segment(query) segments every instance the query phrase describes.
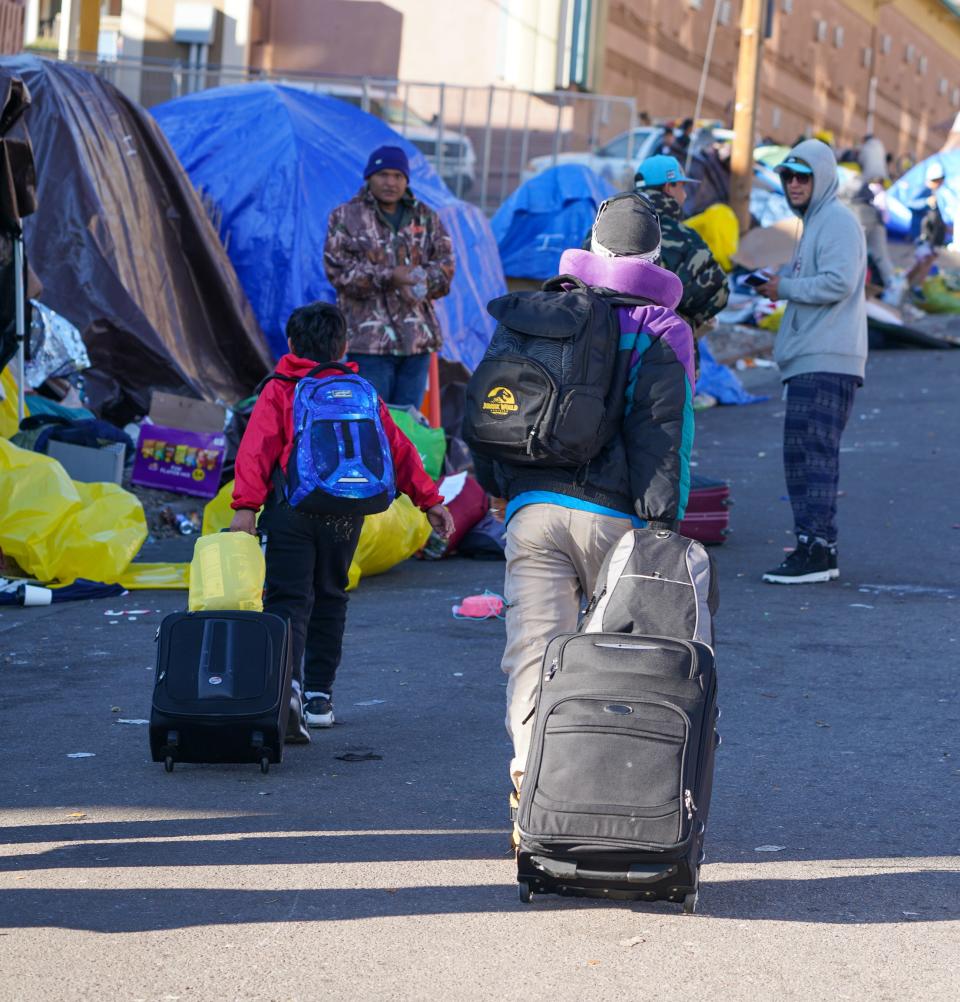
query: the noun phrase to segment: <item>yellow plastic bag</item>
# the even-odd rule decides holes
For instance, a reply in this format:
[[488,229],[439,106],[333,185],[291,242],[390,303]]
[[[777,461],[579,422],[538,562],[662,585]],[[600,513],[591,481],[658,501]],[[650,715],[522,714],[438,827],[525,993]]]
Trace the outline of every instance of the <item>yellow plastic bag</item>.
[[[404,495],[399,495],[386,512],[366,517],[355,556],[350,568],[348,589],[355,589],[362,576],[371,576],[383,573],[410,557],[424,546],[430,533],[430,527],[425,515]],[[204,508],[202,531],[204,536],[228,527],[234,514],[230,506],[234,484],[231,480]]]
[[41,454],[23,450],[0,438],[0,549],[14,558],[26,572],[42,581],[57,580],[65,585],[80,577],[107,583],[116,582],[139,550],[148,532],[142,507],[138,499],[115,484],[73,482],[58,461]]
[[198,538],[190,568],[188,606],[190,612],[232,610],[261,612],[263,608],[262,597],[265,575],[265,562],[259,542],[255,537],[245,532],[221,532]]
[[117,583],[127,590],[188,590],[190,565],[186,563],[135,563],[130,564],[126,571],[119,578]]
[[707,244],[713,256],[725,271],[730,272],[733,266],[732,258],[736,255],[739,243],[739,225],[736,215],[730,206],[722,203],[715,203],[703,212],[684,221],[685,225],[697,232]]
[[[9,366],[0,372],[0,424],[0,437],[7,439],[11,438],[19,430],[18,421],[18,386],[12,371]],[[29,410],[25,406],[25,415],[29,414]]]
[[383,573],[410,557],[425,545],[431,530],[426,517],[406,495],[399,495],[386,512],[366,517],[355,556],[350,568],[348,590],[356,588],[361,576],[371,576]]
[[953,289],[943,274],[928,277],[923,284],[924,299],[917,304],[926,311],[932,313],[960,313],[960,291]]

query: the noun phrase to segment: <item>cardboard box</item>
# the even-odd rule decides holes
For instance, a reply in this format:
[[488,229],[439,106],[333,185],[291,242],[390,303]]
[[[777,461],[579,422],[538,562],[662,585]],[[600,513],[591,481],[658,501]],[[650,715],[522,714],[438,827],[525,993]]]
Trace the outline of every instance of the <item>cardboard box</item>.
[[141,426],[137,444],[137,453],[131,479],[134,484],[210,499],[217,494],[226,448],[226,439],[223,431],[226,413],[223,406],[155,391],[152,398],[150,413]]
[[90,483],[109,482],[120,484],[122,480],[126,447],[121,443],[113,443],[97,448],[62,442],[51,439],[47,447],[47,455],[59,461],[71,478],[76,481]]

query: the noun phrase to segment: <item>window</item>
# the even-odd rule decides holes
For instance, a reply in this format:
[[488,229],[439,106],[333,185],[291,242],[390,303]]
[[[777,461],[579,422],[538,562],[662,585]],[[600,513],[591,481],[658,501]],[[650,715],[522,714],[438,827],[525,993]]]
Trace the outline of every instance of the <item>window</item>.
[[949,85],[947,78],[941,77],[939,81],[938,90],[938,94],[941,96],[945,96],[947,93]]
[[911,44],[907,44],[904,51],[904,56],[905,60],[908,64],[912,64],[915,54],[915,47]]
[[792,13],[793,9],[793,0],[783,0],[782,5],[782,10],[784,14],[788,14]]
[[884,34],[881,40],[881,54],[888,54],[891,52],[892,44],[892,39],[890,35]]
[[918,72],[922,75],[926,75],[928,68],[928,60],[925,55],[921,55],[918,64]]
[[702,0],[687,0],[688,5],[691,9],[698,10],[702,9]]
[[870,69],[873,65],[873,52],[872,48],[868,46],[863,49],[863,67]]
[[781,119],[782,117],[780,108],[775,106],[772,110],[771,117],[772,128],[775,130],[779,129],[781,125]]
[[570,41],[568,70],[565,75],[568,84],[587,90],[590,86],[592,68],[590,64],[590,54],[593,17],[593,0],[572,0],[567,30]]
[[955,106],[960,106],[960,88],[955,87],[952,92],[951,103]]
[[828,31],[828,26],[826,20],[817,20],[815,23],[815,41],[819,43],[824,41],[826,39]]
[[732,15],[732,5],[730,0],[720,0],[720,5],[718,15],[718,23],[721,25],[726,26],[730,24]]
[[844,39],[844,28],[841,26],[836,26],[834,30],[834,44],[835,48],[839,49],[843,47]]

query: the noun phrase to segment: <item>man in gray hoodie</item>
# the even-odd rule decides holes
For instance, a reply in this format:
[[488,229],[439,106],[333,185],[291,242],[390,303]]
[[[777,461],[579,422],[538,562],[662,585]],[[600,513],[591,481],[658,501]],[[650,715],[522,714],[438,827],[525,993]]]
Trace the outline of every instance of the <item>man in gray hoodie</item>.
[[819,140],[806,140],[795,146],[777,169],[792,210],[803,220],[803,234],[787,275],[773,277],[758,290],[771,299],[785,299],[788,303],[776,340],[775,358],[786,386],[786,412],[784,432],[784,461],[786,481],[793,511],[797,546],[778,567],[763,575],[763,581],[786,584],[828,581],[838,577],[836,517],[840,440],[851,411],[856,390],[863,382],[867,352],[867,324],[865,298],[866,256],[864,233],[855,215],[837,199],[837,163],[831,148]]

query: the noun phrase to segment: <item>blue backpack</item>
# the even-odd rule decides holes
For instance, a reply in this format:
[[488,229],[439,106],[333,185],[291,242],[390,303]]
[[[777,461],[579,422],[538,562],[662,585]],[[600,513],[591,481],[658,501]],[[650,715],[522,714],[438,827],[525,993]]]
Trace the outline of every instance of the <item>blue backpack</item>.
[[[275,471],[275,479],[285,499],[295,510],[308,514],[371,514],[386,511],[396,496],[395,476],[391,451],[382,425],[378,393],[370,383],[339,363],[322,363],[300,379],[276,374],[272,377],[296,382],[293,405],[294,439],[284,484],[279,466]],[[328,369],[340,369],[342,374],[315,378],[318,373]]]

